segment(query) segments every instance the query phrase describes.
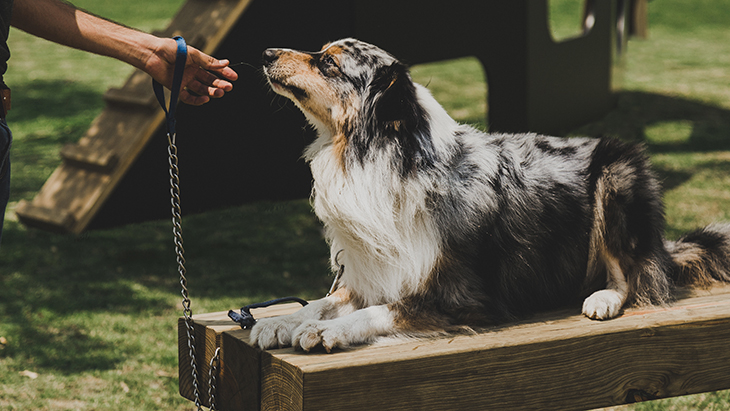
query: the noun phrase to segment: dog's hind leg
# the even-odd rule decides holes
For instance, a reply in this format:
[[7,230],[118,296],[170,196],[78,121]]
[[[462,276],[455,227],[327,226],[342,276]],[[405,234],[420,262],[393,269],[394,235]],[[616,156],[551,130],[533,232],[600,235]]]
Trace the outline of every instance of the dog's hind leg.
[[627,277],[633,274],[624,272],[621,262],[627,260],[627,252],[636,246],[629,229],[631,225],[628,220],[628,207],[631,199],[636,198],[632,194],[637,177],[637,165],[641,161],[632,161],[638,153],[633,153],[620,143],[603,139],[596,149],[591,167],[591,179],[595,179],[593,193],[594,199],[593,218],[587,276],[586,281],[593,284],[602,280],[605,288],[595,292],[585,299],[582,309],[583,314],[592,319],[604,320],[616,317],[629,296],[630,288]]
[[645,304],[662,303],[668,299],[670,284],[666,274],[671,268],[671,263],[663,243],[664,220],[659,186],[650,169],[647,158],[639,146],[633,146],[609,139],[602,139],[595,150],[590,168],[589,180],[594,201],[592,230],[586,284],[589,289],[595,290],[594,286],[602,281],[605,288],[592,294],[584,301],[583,312],[587,317],[595,319],[609,319],[618,315],[623,305],[627,303]]
[[584,300],[582,310],[583,314],[590,318],[600,320],[604,320],[616,317],[627,300],[629,292],[629,286],[618,260],[607,252],[603,252],[601,258],[606,267],[607,283],[606,289],[597,291]]

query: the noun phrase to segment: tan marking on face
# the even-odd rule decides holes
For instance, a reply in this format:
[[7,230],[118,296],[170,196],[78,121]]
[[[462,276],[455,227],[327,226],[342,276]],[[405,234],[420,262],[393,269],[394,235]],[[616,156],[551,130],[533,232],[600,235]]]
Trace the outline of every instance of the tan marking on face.
[[336,45],[332,45],[332,46],[328,45],[327,47],[323,47],[321,51],[326,54],[332,55],[334,57],[339,58],[342,53],[343,53],[344,49],[340,46]]
[[[291,50],[287,50],[280,55],[276,62],[267,69],[274,91],[290,99],[309,115],[313,117],[321,124],[328,128],[332,136],[332,141],[335,152],[344,171],[344,155],[348,140],[346,123],[355,121],[359,111],[359,97],[355,93],[348,95],[340,95],[333,89],[325,76],[310,63],[314,57],[309,54]],[[332,56],[337,62],[343,50],[340,46],[325,46],[322,52]],[[289,88],[296,88],[306,92],[306,97],[299,96]],[[283,87],[274,83],[281,83]]]
[[[272,88],[277,93],[290,99],[299,105],[301,109],[312,115],[320,122],[328,127],[334,135],[335,129],[332,124],[331,113],[332,109],[338,102],[339,98],[319,71],[314,68],[311,63],[313,57],[309,54],[296,51],[285,51],[279,57],[276,62],[267,68],[267,73],[273,82]],[[298,89],[306,92],[305,96],[297,95],[292,89]],[[274,83],[279,83],[285,87],[283,87]]]

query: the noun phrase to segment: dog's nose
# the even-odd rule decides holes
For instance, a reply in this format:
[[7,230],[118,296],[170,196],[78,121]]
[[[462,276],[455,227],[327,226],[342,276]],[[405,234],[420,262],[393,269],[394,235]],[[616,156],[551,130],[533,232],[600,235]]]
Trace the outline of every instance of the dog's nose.
[[266,49],[263,53],[262,56],[264,63],[268,64],[272,63],[277,60],[280,54],[280,50],[278,49],[268,48],[270,49]]

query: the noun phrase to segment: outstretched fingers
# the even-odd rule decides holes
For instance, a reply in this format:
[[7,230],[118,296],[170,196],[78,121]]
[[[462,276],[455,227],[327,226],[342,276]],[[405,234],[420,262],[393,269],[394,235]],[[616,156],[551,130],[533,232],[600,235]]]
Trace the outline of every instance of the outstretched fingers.
[[196,78],[208,85],[215,83],[216,87],[229,91],[233,88],[230,82],[238,79],[238,73],[229,67],[229,59],[219,60],[213,57],[203,53],[196,49],[190,50],[191,62],[201,69],[196,74]]
[[212,98],[220,98],[233,89],[233,86],[230,81],[235,81],[238,77],[237,73],[228,66],[229,60],[218,60],[201,52],[195,48],[189,47],[188,51],[189,55],[185,76],[186,80],[180,94],[180,98],[184,103],[192,105],[201,105],[206,103]]

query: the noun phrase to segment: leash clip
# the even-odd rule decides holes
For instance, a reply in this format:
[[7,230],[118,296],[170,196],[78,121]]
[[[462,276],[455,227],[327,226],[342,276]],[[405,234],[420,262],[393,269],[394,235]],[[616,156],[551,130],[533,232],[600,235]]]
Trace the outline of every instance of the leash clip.
[[326,298],[332,294],[337,290],[339,286],[339,282],[343,274],[344,274],[345,266],[339,262],[339,258],[340,254],[345,250],[341,248],[336,254],[334,260],[335,264],[339,267],[336,275],[330,288],[330,289],[326,295]]
[[269,306],[286,302],[298,302],[301,306],[305,306],[309,303],[302,299],[295,297],[285,297],[264,302],[251,304],[241,308],[239,314],[232,310],[229,310],[228,315],[229,318],[240,325],[242,329],[249,329],[253,327],[257,321],[251,313],[250,310],[256,308],[265,308]]

